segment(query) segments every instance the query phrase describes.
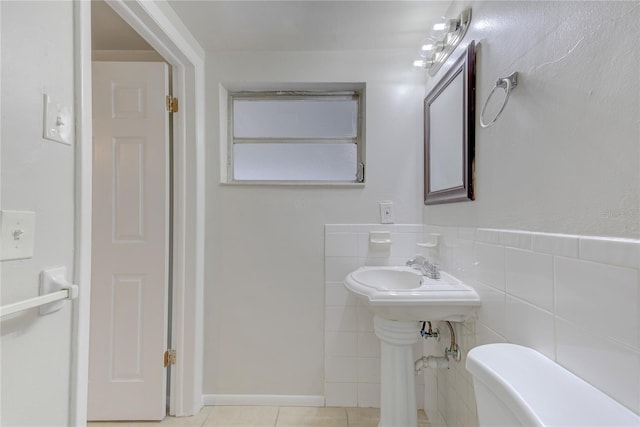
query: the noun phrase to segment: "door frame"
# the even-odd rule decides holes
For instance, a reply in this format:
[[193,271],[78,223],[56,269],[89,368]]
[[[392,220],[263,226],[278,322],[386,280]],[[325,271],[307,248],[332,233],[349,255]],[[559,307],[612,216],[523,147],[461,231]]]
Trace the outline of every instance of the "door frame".
[[[180,111],[174,114],[174,148],[172,154],[174,159],[173,192],[173,257],[171,261],[173,287],[171,328],[173,347],[177,352],[176,364],[172,367],[169,403],[169,414],[177,416],[193,415],[202,409],[204,241],[205,174],[204,170],[205,142],[204,110],[205,104],[204,51],[184,26],[168,4],[137,0],[107,0],[105,1],[173,67],[173,95],[180,99]],[[76,154],[75,260],[74,279],[80,286],[79,297],[73,305],[70,417],[70,425],[85,425],[87,417],[91,264],[92,173],[91,24],[91,2],[74,1],[74,37],[76,112]]]

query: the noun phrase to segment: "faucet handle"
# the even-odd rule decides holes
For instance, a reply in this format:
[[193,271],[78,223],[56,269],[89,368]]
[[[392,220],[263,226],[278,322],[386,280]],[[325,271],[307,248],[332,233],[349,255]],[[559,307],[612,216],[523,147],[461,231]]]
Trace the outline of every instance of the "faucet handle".
[[440,277],[439,265],[434,263],[435,264],[431,264],[429,268],[431,274],[434,279],[439,279]]
[[419,255],[417,255],[414,257],[409,259],[406,263],[407,266],[412,266],[418,264],[424,265],[424,264],[426,261],[423,256]]

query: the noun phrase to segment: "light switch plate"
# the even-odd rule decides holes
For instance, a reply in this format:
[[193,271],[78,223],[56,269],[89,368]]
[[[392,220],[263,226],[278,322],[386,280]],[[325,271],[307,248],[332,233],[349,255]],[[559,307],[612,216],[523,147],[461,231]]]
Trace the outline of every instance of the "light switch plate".
[[35,212],[25,211],[10,211],[5,210],[0,211],[1,235],[0,258],[1,261],[24,259],[33,257],[35,222]]
[[71,108],[63,105],[46,94],[44,94],[43,101],[43,138],[69,145],[73,143],[73,131],[74,133],[73,114]]

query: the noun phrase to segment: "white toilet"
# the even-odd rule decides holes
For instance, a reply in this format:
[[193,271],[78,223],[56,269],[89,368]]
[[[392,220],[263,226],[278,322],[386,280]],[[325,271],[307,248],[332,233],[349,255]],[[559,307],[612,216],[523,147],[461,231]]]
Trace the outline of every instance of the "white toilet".
[[640,417],[605,394],[548,358],[533,349],[513,344],[501,343],[480,346],[472,349],[467,356],[466,369],[472,374],[480,426],[640,426]]

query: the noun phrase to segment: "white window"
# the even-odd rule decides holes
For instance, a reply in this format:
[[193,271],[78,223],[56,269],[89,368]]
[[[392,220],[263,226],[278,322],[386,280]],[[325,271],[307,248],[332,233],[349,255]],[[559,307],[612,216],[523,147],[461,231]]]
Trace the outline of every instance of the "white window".
[[264,92],[229,92],[229,113],[228,182],[277,183],[363,183],[364,177],[361,92],[357,91],[319,92],[268,91]]

